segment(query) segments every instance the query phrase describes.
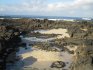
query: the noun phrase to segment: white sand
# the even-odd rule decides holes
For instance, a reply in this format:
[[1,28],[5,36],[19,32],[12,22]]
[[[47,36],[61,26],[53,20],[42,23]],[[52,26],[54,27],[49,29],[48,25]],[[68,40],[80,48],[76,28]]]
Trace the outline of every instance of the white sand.
[[[21,49],[20,51],[22,52],[23,51],[26,53],[21,53],[20,55],[24,58],[22,59],[24,63],[24,67],[30,67],[42,69],[46,68],[47,69],[56,70],[58,70],[54,68],[52,69],[50,67],[52,63],[53,62],[58,61],[62,61],[71,63],[72,61],[72,55],[67,52],[54,52],[48,51],[40,50],[33,48],[32,47],[33,51],[26,52],[24,51],[26,50]],[[70,64],[68,64],[65,68],[67,69],[68,68]]]
[[53,61],[62,60],[62,58],[59,58],[59,52],[51,52],[47,51],[49,52],[42,50],[33,50],[33,51],[26,53],[22,54],[23,59],[27,58],[28,57],[32,56],[38,59],[36,60],[38,61]]
[[68,30],[66,29],[58,28],[60,29],[56,29],[46,30],[37,30],[34,32],[38,32],[42,34],[61,34],[56,37],[59,38],[70,37],[68,33],[67,34]]
[[85,31],[89,31],[88,30],[87,28],[81,28],[81,30]]
[[65,47],[71,51],[75,51],[76,50],[78,46],[72,46],[74,47],[67,46],[63,46]]
[[39,32],[43,34],[65,34],[67,31],[67,29],[66,29],[58,28],[60,29],[56,29],[46,30],[38,30],[34,32]]

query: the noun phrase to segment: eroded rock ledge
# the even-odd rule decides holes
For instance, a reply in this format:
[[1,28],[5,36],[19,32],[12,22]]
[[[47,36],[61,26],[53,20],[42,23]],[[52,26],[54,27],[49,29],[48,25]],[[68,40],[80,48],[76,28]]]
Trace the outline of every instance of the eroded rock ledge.
[[15,63],[16,59],[17,60],[16,56],[17,58],[16,53],[19,49],[20,45],[22,45],[21,40],[22,39],[18,36],[20,36],[20,31],[14,27],[12,26],[0,26],[2,28],[0,34],[0,70],[6,70],[7,63]]
[[77,48],[76,53],[73,59],[74,59],[74,61],[71,66],[70,70],[93,70],[93,47],[91,46],[81,46]]

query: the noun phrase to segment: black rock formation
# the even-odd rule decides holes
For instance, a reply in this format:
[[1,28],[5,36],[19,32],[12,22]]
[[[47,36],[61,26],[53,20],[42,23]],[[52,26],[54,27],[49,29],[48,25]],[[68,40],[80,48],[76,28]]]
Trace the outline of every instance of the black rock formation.
[[16,53],[19,49],[20,45],[22,45],[21,42],[21,38],[19,37],[20,35],[20,31],[12,26],[2,26],[4,27],[4,31],[1,31],[0,34],[1,32],[0,39],[0,70],[5,70],[6,68],[6,64],[9,63],[14,63],[16,59]]

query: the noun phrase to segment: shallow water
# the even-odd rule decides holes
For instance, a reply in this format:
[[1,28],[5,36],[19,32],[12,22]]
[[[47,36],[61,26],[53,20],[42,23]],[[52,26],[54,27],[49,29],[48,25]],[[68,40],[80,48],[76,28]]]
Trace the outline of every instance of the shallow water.
[[30,37],[26,37],[28,38],[23,38],[29,41],[30,42],[46,42],[54,40],[56,38],[46,38],[48,39],[42,38]]

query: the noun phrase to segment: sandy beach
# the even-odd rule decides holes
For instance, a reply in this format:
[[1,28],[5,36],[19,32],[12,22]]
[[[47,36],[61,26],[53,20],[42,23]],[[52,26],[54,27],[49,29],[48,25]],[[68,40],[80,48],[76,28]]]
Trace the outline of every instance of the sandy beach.
[[[22,57],[22,59],[24,63],[24,67],[29,68],[29,67],[41,69],[43,69],[41,70],[45,69],[49,70],[47,69],[55,70],[59,70],[55,68],[52,68],[50,67],[53,62],[58,61],[62,61],[70,63],[66,65],[67,66],[63,68],[68,69],[70,64],[72,61],[72,56],[74,55],[67,53],[69,52],[57,52],[49,51],[41,50],[33,48],[31,49],[33,50],[25,53],[21,53],[19,52]],[[21,49],[20,51],[23,52],[21,51],[26,51]]]

